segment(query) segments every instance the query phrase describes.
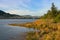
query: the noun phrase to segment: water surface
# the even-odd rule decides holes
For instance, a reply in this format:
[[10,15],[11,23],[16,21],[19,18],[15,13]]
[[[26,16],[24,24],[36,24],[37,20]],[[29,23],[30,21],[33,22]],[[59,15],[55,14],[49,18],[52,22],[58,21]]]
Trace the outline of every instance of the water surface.
[[23,40],[20,38],[23,38],[24,33],[25,33],[32,30],[32,29],[25,28],[25,27],[13,26],[8,25],[8,24],[17,23],[17,24],[22,23],[31,22],[35,20],[32,19],[0,19],[0,40],[9,40],[13,39],[16,40],[13,38],[17,38],[18,35],[23,36],[19,38],[21,39],[15,39],[18,40]]

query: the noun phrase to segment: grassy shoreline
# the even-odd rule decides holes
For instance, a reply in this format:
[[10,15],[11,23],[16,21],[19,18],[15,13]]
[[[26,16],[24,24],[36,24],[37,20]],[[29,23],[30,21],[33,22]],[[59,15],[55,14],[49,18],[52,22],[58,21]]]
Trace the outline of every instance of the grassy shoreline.
[[56,40],[59,39],[60,40],[59,36],[60,38],[60,23],[56,23],[52,22],[55,20],[51,19],[40,19],[38,20],[37,20],[33,22],[26,23],[20,24],[10,24],[8,25],[16,26],[20,26],[29,28],[33,28],[37,30],[40,30],[38,31],[32,32],[28,32],[26,39],[27,40],[42,40],[40,39],[45,40],[54,40],[52,39]]
[[55,6],[53,2],[52,5],[51,9],[47,11],[47,13],[40,17],[41,18],[33,22],[29,23],[17,24],[12,24],[10,25],[17,26],[21,26],[31,28],[35,28],[33,29],[38,30],[40,31],[30,32],[27,34],[27,39],[25,40],[60,40],[60,10],[58,10]]

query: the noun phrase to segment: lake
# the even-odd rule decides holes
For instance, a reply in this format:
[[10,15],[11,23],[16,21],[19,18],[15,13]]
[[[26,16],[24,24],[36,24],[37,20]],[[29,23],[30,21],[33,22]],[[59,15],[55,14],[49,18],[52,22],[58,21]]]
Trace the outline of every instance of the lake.
[[14,26],[9,25],[7,24],[12,24],[17,23],[18,24],[22,23],[31,22],[35,20],[36,19],[0,19],[0,40],[25,40],[23,39],[26,32],[31,31],[34,29],[29,29],[24,27]]

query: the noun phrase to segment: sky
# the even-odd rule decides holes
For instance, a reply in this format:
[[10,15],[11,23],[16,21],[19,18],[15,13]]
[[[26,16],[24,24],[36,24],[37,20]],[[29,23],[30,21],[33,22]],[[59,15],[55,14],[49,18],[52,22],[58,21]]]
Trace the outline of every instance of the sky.
[[60,0],[0,0],[0,10],[2,10],[8,13],[21,15],[26,15],[39,16],[44,15],[47,11],[48,10],[51,8],[51,5],[54,1],[54,3],[59,10],[60,8]]

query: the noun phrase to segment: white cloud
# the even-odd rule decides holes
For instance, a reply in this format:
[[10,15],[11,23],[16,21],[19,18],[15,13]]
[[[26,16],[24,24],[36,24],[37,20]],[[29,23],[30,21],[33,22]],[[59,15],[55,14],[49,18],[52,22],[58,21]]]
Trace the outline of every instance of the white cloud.
[[19,5],[20,8],[21,6],[27,8],[31,7],[29,5],[31,1],[32,0],[20,0]]
[[4,8],[7,6],[10,8],[19,7],[21,8],[22,6],[28,8],[29,7],[28,4],[32,1],[30,0],[0,0],[0,5],[3,9]]
[[34,12],[27,10],[9,10],[5,12],[7,12],[13,14],[25,15],[31,15],[35,13],[36,12]]
[[21,15],[28,15],[37,16],[38,15],[39,16],[44,15],[47,11],[49,9],[43,9],[35,11],[25,10],[11,10],[5,11],[8,13]]
[[4,4],[0,4],[0,8],[8,8],[8,6]]
[[[47,0],[43,0],[40,4],[40,2],[35,2],[36,0],[35,1],[29,0],[0,0],[0,8],[4,8],[9,10],[4,10],[7,12],[13,14],[26,15],[40,15],[40,16],[47,12],[48,9],[50,8],[51,4],[54,0],[51,1],[51,0],[50,1],[52,2],[48,2],[48,1],[49,0],[45,1]],[[36,11],[29,11],[31,10],[38,10]],[[60,2],[58,3],[58,0],[57,3],[59,4]],[[60,5],[58,5],[56,4],[58,6]],[[25,11],[24,9],[25,7]],[[32,3],[31,4],[31,2],[32,2]],[[33,4],[33,5],[32,6],[32,4]],[[26,8],[27,8],[27,9],[26,10]],[[30,10],[30,8],[31,8],[31,9]],[[13,9],[15,10],[12,10]],[[16,9],[17,9],[17,10],[16,11]],[[55,0],[55,1],[56,1],[56,0]]]

